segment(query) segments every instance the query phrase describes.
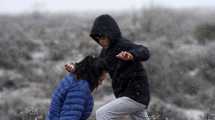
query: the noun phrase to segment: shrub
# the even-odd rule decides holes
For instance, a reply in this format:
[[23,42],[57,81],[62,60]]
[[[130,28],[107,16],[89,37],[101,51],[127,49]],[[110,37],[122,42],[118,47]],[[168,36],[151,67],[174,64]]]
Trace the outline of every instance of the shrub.
[[215,40],[215,24],[211,24],[207,23],[208,24],[203,24],[196,27],[194,31],[194,36],[198,39],[199,43],[203,43],[204,44],[208,41]]

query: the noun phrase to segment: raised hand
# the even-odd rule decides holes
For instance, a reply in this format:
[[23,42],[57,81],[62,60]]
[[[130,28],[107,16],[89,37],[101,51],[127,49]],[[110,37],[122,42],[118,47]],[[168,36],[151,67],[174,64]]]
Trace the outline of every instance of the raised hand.
[[129,61],[134,59],[134,57],[131,53],[126,51],[123,51],[116,55],[117,59],[118,58],[125,61]]
[[65,64],[65,70],[69,72],[75,72],[75,65],[70,63],[71,64]]

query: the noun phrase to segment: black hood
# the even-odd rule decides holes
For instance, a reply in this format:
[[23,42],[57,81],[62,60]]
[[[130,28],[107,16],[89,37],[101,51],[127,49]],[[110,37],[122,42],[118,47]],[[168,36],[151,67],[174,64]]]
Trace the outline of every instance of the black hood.
[[96,36],[104,36],[108,37],[111,41],[111,45],[112,44],[118,40],[120,37],[121,39],[121,32],[119,27],[115,20],[109,15],[105,14],[105,15],[98,16],[95,20],[91,30],[90,36],[97,42],[99,41],[96,38]]

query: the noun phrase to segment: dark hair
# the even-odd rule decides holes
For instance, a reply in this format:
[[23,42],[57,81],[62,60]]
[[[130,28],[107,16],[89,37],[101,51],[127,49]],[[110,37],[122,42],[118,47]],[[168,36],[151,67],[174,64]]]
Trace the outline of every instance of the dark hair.
[[104,37],[108,37],[107,36],[100,34],[91,34],[90,36],[95,40],[97,41],[95,42],[98,42],[100,38]]
[[105,61],[103,59],[96,57],[90,56],[88,56],[86,57],[78,63],[75,64],[76,69],[75,72],[76,76],[78,80],[80,79],[87,80],[89,82],[91,91],[92,91],[96,88],[98,87],[99,83],[99,78],[102,74],[103,72],[107,70],[106,67]]

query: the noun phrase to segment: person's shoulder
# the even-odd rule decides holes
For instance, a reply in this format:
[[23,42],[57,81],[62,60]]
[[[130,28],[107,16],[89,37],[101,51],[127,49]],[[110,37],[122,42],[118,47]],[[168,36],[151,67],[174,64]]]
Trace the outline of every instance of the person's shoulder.
[[80,89],[89,90],[90,88],[89,84],[87,80],[79,80]]
[[70,88],[74,88],[72,87],[76,86],[77,82],[76,84],[74,74],[68,74],[64,76],[64,77],[59,83],[57,87],[57,89],[61,89],[61,91],[65,91]]
[[91,94],[91,92],[88,84],[86,80],[76,80],[76,85],[74,86],[70,86],[69,90],[68,88],[67,91],[68,92],[69,92],[78,96],[80,96],[80,98],[86,99],[87,97],[88,99]]
[[132,41],[126,38],[122,38],[118,40],[117,45],[119,47],[126,47],[132,44],[134,44]]
[[73,90],[77,91],[81,91],[85,92],[89,90],[90,89],[89,84],[87,80],[81,80],[83,79],[78,80],[74,78],[73,77],[72,82],[71,80],[69,84],[67,83],[69,82],[65,82],[67,81],[64,82],[68,84],[68,89],[73,91]]
[[67,84],[65,85],[70,85],[74,83],[74,75],[72,73],[68,73],[70,74],[65,75],[63,79],[61,80],[60,84],[62,85]]

